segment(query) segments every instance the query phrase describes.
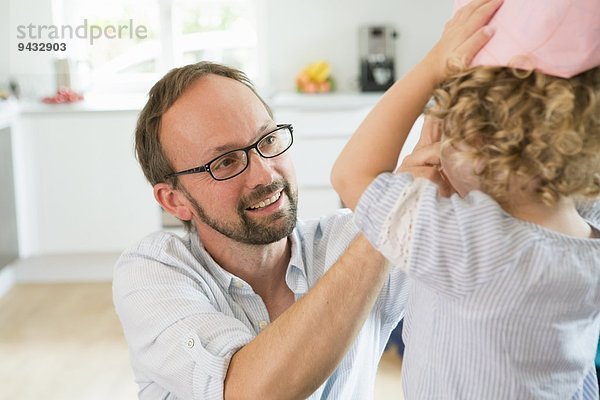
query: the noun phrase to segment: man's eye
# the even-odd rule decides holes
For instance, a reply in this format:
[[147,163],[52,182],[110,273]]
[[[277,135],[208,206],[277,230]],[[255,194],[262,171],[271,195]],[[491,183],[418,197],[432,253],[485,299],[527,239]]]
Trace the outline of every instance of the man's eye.
[[267,152],[275,150],[279,145],[280,140],[277,134],[273,134],[264,138],[261,142],[259,146],[262,151],[266,151]]
[[238,158],[234,157],[225,157],[214,162],[214,164],[210,167],[214,171],[221,169],[230,169],[235,167],[240,161]]
[[264,139],[264,143],[268,145],[272,145],[273,144],[277,141],[277,137],[274,135],[270,135]]

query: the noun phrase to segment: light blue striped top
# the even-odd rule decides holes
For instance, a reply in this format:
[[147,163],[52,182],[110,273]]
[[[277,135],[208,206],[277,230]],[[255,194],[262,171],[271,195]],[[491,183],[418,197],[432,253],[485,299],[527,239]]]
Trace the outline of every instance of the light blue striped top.
[[[437,186],[422,178],[414,180],[410,174],[397,175],[386,173],[379,176],[361,198],[355,217],[358,226],[386,257],[409,272],[409,296],[403,333],[406,346],[403,367],[403,385],[406,399],[486,399],[599,399],[594,360],[600,325],[600,240],[569,237],[514,218],[506,213],[488,195],[475,191],[463,199],[456,195],[448,199],[437,197]],[[593,227],[599,229],[600,209],[597,203],[579,211]]]
[[[247,283],[220,268],[204,249],[195,233],[182,238],[172,234],[160,232],[145,238],[136,246],[124,253],[115,266],[113,286],[113,298],[130,350],[130,356],[141,399],[223,399],[223,382],[230,358],[235,351],[249,342],[270,322],[267,310],[262,300]],[[312,395],[309,399],[372,399],[377,365],[391,331],[402,317],[406,299],[405,274],[398,269],[394,269],[358,337],[341,363],[328,380]],[[323,219],[299,223],[291,236],[292,254],[286,277],[287,284],[298,299],[306,293],[340,256],[358,231],[350,214],[346,209]],[[319,332],[314,332],[314,340],[319,340]]]

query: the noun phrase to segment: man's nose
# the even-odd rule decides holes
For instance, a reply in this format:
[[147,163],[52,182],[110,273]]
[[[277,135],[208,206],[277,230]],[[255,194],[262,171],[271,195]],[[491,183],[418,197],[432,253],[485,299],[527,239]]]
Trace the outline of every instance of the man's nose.
[[247,185],[251,188],[272,183],[274,179],[275,173],[272,166],[272,159],[263,158],[254,148],[253,150],[249,151],[248,158],[248,170],[246,171],[247,177]]

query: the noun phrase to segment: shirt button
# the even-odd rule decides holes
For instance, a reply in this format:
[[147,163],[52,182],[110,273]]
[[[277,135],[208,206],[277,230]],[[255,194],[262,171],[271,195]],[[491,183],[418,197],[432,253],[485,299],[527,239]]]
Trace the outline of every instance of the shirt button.
[[264,320],[263,320],[259,322],[259,327],[262,331],[268,324],[268,322]]
[[234,286],[237,288],[242,288],[244,285],[242,281],[237,279],[235,280],[234,281]]
[[191,338],[189,338],[186,343],[187,347],[191,349],[192,348],[194,347],[195,343],[193,339]]

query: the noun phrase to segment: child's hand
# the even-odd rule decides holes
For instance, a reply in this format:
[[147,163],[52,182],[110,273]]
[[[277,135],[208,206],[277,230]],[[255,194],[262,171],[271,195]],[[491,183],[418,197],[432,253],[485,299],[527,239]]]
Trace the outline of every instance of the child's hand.
[[428,63],[433,72],[436,84],[442,81],[452,73],[450,65],[461,65],[468,66],[475,55],[492,36],[493,30],[486,25],[502,3],[502,0],[474,0],[457,11],[453,18],[446,23],[442,36],[426,57],[424,61]]

